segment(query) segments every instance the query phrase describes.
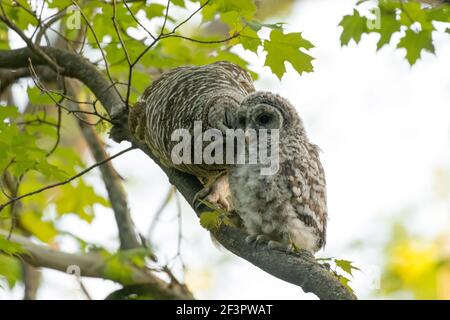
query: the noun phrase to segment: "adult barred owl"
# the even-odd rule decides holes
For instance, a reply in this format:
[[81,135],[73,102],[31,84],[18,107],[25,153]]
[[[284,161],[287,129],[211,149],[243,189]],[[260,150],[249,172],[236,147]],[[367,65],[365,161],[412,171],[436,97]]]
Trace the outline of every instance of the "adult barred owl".
[[[230,211],[235,211],[242,221],[242,225],[249,235],[248,241],[267,242],[270,247],[295,247],[315,252],[325,245],[327,215],[325,177],[319,158],[317,147],[309,142],[301,120],[293,106],[280,96],[265,92],[255,92],[251,76],[240,67],[228,62],[218,62],[204,66],[189,66],[173,69],[164,74],[146,90],[140,100],[130,113],[129,128],[136,138],[146,143],[154,155],[158,157],[162,164],[196,176],[207,186],[199,194],[199,199],[204,198]],[[203,130],[213,128],[224,132],[231,129],[253,130],[268,129],[276,129],[279,133],[279,170],[269,175],[261,175],[261,164],[225,164],[187,163],[175,164],[170,155],[177,142],[170,139],[174,130],[182,128],[193,131],[195,121],[202,121]]]
[[131,110],[129,118],[129,127],[134,136],[145,143],[162,164],[191,174],[203,180],[216,176],[225,170],[226,166],[218,164],[211,165],[182,163],[178,165],[173,163],[171,156],[172,149],[178,142],[171,139],[172,133],[178,129],[188,129],[193,135],[194,121],[202,121],[203,129],[217,128],[223,131],[230,127],[231,118],[243,99],[250,93],[255,91],[250,74],[239,66],[225,60],[202,66],[183,66],[168,71],[155,81],[146,89],[138,102]]

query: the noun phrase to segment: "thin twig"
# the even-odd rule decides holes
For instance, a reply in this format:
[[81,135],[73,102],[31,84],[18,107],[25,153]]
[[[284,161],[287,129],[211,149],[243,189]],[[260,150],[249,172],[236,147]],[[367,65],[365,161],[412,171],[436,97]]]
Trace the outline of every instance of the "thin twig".
[[233,35],[223,39],[217,40],[204,40],[196,39],[185,36],[184,36],[177,34],[166,34],[161,37],[161,39],[173,37],[171,38],[179,38],[193,42],[204,44],[215,44],[227,42],[235,38],[239,37],[240,33],[241,32],[235,32]]
[[[91,124],[85,120],[78,117],[77,113],[83,114],[94,115],[98,117],[102,120],[112,123],[112,121],[104,116],[97,112],[95,105],[97,101],[91,102],[85,102],[77,101],[70,97],[57,91],[51,90],[46,89],[40,82],[37,74],[30,58],[29,63],[29,67],[32,79],[37,88],[38,88],[43,92],[55,103],[57,107],[66,111],[70,114],[74,114],[77,118],[91,125],[95,125],[101,121],[99,119],[96,124]],[[94,108],[94,112],[81,110],[72,110],[62,105],[61,102],[65,99],[78,104],[92,104]],[[62,100],[58,101],[53,97],[52,93],[60,96]]]
[[183,226],[182,215],[181,200],[178,192],[175,189],[175,196],[177,208],[178,226],[177,248],[177,252],[175,258],[178,258],[181,264],[182,270],[184,275],[185,268],[186,270],[185,264],[183,258],[181,254],[181,250],[183,235]]
[[130,151],[136,148],[132,146],[115,154],[107,158],[102,161],[98,162],[66,180],[56,183],[43,187],[31,192],[24,194],[20,196],[16,196],[0,206],[0,212],[6,207],[21,199],[34,195],[53,188],[67,184],[76,179],[82,176],[95,168],[100,166],[129,151]]
[[[63,17],[65,16],[66,12],[66,11],[69,6],[66,6],[47,19],[45,20],[40,20],[41,27],[40,29],[36,28],[35,31],[39,30],[40,31],[36,33],[35,41],[36,45],[40,45],[40,44],[42,37],[46,35],[46,31],[55,23]],[[49,43],[47,43],[47,45],[52,45]]]
[[160,33],[160,35],[164,34],[164,30],[167,23],[168,18],[169,14],[169,11],[171,0],[168,0],[167,2],[165,14],[163,23]]
[[162,203],[156,212],[152,221],[149,228],[148,234],[148,238],[151,239],[151,235],[152,235],[161,215],[164,211],[164,210],[170,202],[176,190],[175,188],[171,186],[164,199]]
[[0,1],[0,9],[2,13],[0,16],[0,20],[4,22],[7,26],[18,34],[31,50],[35,53],[42,59],[45,61],[47,65],[59,74],[62,68],[53,60],[30,40],[17,25],[14,24],[7,16],[3,6]]
[[204,3],[190,15],[184,20],[181,22],[176,26],[172,29],[171,33],[175,33],[178,28],[179,28],[186,23],[191,19],[207,5],[209,4],[210,0],[208,0]]
[[123,3],[129,12],[134,21],[147,32],[152,39],[155,40],[155,36],[140,22],[132,11],[130,7],[128,6],[127,2],[123,2]]
[[[124,43],[117,25],[116,16],[116,0],[113,0],[113,18],[112,16],[113,25],[119,40],[122,48],[124,52],[129,69],[129,74],[131,74],[132,64],[128,51]],[[131,89],[131,81],[129,81],[126,95],[125,104],[128,108]]]
[[[84,13],[81,8],[76,1],[72,0],[72,3],[77,7],[87,26],[90,30],[91,31],[99,49],[105,64],[105,67],[107,75],[111,83],[115,82],[112,77],[107,59],[103,49],[98,38],[97,34]],[[114,85],[113,87],[114,89],[119,96],[122,100],[124,102],[118,90]]]

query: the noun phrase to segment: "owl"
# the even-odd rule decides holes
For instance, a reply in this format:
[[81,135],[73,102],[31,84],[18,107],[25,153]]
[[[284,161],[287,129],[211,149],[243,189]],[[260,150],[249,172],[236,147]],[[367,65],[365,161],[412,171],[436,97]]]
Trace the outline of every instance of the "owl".
[[268,143],[278,143],[278,170],[272,174],[263,175],[261,169],[264,164],[258,162],[253,164],[248,163],[232,165],[228,169],[229,187],[234,208],[242,220],[248,234],[248,241],[266,242],[269,246],[285,248],[301,248],[313,253],[317,251],[325,245],[326,238],[327,213],[325,176],[319,157],[318,147],[309,141],[302,122],[294,107],[285,99],[280,96],[267,92],[258,91],[247,96],[241,103],[241,108],[237,109],[235,127],[247,131],[251,129],[258,132],[265,128],[270,136],[271,129],[277,129],[279,137],[276,141],[268,138]]
[[172,133],[178,129],[186,129],[194,136],[194,122],[201,121],[203,130],[214,128],[223,131],[229,128],[236,109],[240,107],[241,101],[249,94],[255,91],[250,74],[239,66],[230,62],[222,61],[202,66],[184,66],[173,69],[165,73],[151,84],[144,92],[137,104],[131,109],[129,117],[129,125],[130,131],[139,141],[144,142],[163,165],[194,175],[206,184],[209,178],[213,179],[226,170],[226,165],[216,164],[195,163],[194,159],[188,163],[175,164],[171,156],[172,151],[177,142],[172,139]]
[[[229,62],[217,62],[203,66],[188,66],[176,68],[165,73],[146,90],[134,108],[130,110],[129,121],[130,132],[139,140],[146,144],[164,166],[176,169],[196,176],[206,187],[196,195],[196,200],[206,200],[223,208],[239,218],[233,220],[238,227],[245,228],[249,236],[247,241],[256,242],[267,241],[269,246],[282,248],[295,247],[315,252],[325,245],[327,215],[325,177],[319,158],[317,147],[309,142],[301,120],[292,105],[280,96],[265,92],[255,92],[252,79],[248,72],[236,65]],[[196,121],[201,121],[203,131],[210,129],[217,129],[224,133],[231,129],[241,129],[246,132],[250,129],[278,129],[279,137],[277,153],[279,157],[279,170],[272,175],[261,175],[261,168],[266,164],[258,163],[211,164],[190,162],[174,163],[172,155],[172,150],[178,142],[172,139],[173,132],[178,129],[186,129],[193,134]],[[271,144],[276,142],[269,135],[268,140]]]

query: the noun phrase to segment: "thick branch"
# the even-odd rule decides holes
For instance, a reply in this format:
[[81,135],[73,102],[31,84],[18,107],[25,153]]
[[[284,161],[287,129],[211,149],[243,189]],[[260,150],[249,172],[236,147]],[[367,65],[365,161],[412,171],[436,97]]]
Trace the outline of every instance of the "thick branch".
[[[78,79],[88,87],[92,91],[107,110],[113,120],[122,115],[125,108],[124,103],[110,82],[99,72],[95,66],[82,56],[58,49],[49,47],[38,47],[44,52],[55,60],[58,65],[63,66],[62,75]],[[19,49],[11,50],[0,50],[0,68],[11,69],[25,68],[29,66],[29,58],[33,65],[47,65],[45,60],[44,60],[27,47]],[[120,118],[116,120],[120,123]]]
[[278,278],[301,287],[306,292],[311,292],[315,294],[322,300],[352,300],[357,298],[351,293],[338,281],[336,277],[323,266],[319,264],[309,252],[303,251],[298,254],[288,254],[284,252],[275,250],[269,250],[264,245],[256,248],[245,241],[246,235],[240,229],[224,227],[213,233],[215,238],[226,248],[235,254],[257,266],[272,275]]
[[[125,250],[135,248],[141,247],[142,245],[136,232],[134,224],[130,216],[127,200],[127,196],[120,180],[120,177],[114,169],[111,162],[99,167],[101,172],[103,181],[104,181],[115,217],[119,232],[119,236],[121,245],[121,249]],[[88,125],[82,121],[78,121],[80,127],[84,137],[88,144],[92,154],[96,161],[99,161],[105,157],[108,157],[100,140],[93,127]]]
[[[191,295],[178,286],[173,286],[156,277],[148,270],[140,268],[132,268],[132,273],[130,278],[125,278],[110,272],[106,272],[106,267],[107,261],[100,254],[94,253],[90,253],[81,255],[65,253],[51,248],[35,244],[26,238],[18,235],[12,235],[11,241],[21,244],[28,252],[20,256],[29,264],[36,267],[42,267],[57,270],[65,273],[71,265],[80,268],[81,276],[108,279],[126,285],[146,285],[152,287],[156,295],[160,299],[194,299]],[[7,236],[7,232],[0,230],[0,235]]]
[[[250,262],[261,269],[278,278],[298,286],[302,288],[305,292],[310,292],[316,294],[320,299],[331,300],[353,300],[357,297],[344,286],[340,282],[335,276],[315,260],[311,254],[304,252],[296,255],[274,250],[268,250],[267,247],[261,246],[257,247],[245,241],[247,234],[236,228],[231,228],[223,226],[218,230],[213,233],[214,237],[224,247],[238,256]],[[135,145],[143,151],[157,163],[162,168],[169,178],[169,180],[178,190],[183,195],[190,205],[194,208],[194,198],[197,192],[202,189],[202,185],[194,176],[164,167],[153,156],[146,146],[142,145],[135,141]],[[200,216],[202,212],[196,211],[197,215]]]

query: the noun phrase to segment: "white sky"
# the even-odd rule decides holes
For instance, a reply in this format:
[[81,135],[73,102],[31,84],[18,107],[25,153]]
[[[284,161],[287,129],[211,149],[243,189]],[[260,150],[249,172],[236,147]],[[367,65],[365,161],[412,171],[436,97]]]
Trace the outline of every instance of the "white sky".
[[[404,52],[387,47],[376,53],[377,36],[364,36],[360,45],[341,48],[339,44],[340,30],[337,26],[342,16],[351,12],[354,0],[307,0],[297,4],[290,18],[282,18],[290,31],[304,31],[303,35],[315,44],[315,72],[300,77],[291,67],[281,82],[263,64],[264,60],[252,54],[244,54],[252,63],[252,68],[262,74],[256,85],[257,89],[276,92],[286,97],[296,106],[313,142],[319,145],[323,152],[321,156],[328,182],[329,223],[328,246],[318,255],[351,259],[366,272],[357,275],[353,285],[360,298],[373,297],[371,281],[382,261],[376,248],[387,236],[389,223],[395,214],[407,208],[414,208],[418,213],[417,218],[405,220],[405,225],[422,234],[432,234],[449,227],[449,205],[437,202],[433,195],[433,179],[435,167],[442,166],[449,168],[450,110],[450,41],[443,37],[435,42],[437,56],[426,54],[412,69],[403,58]],[[232,254],[213,246],[206,231],[200,227],[193,211],[184,203],[183,208],[183,258],[189,270],[187,278],[197,280],[194,292],[198,298],[217,299],[286,299],[315,298],[312,294],[304,295],[299,288],[271,276]],[[145,234],[153,216],[169,187],[166,176],[140,151],[133,151],[114,161],[117,170],[126,178],[132,214],[140,231]],[[99,208],[98,218],[91,226],[72,218],[65,219],[63,226],[90,240],[115,248],[117,244],[115,227],[111,211]],[[46,299],[82,298],[75,281],[70,277],[58,272],[46,271],[43,285],[39,292],[39,298]],[[157,253],[161,260],[170,259],[176,252],[177,223],[175,206],[171,205],[163,217],[154,238],[159,246]],[[87,279],[85,283],[93,296],[99,299],[104,298],[116,285],[108,281]],[[22,291],[18,288],[11,293],[0,292],[0,298],[21,298]],[[350,245],[356,241],[363,241],[356,249]],[[127,145],[114,146],[112,152],[122,149]],[[68,242],[65,247],[69,250],[74,247]]]

